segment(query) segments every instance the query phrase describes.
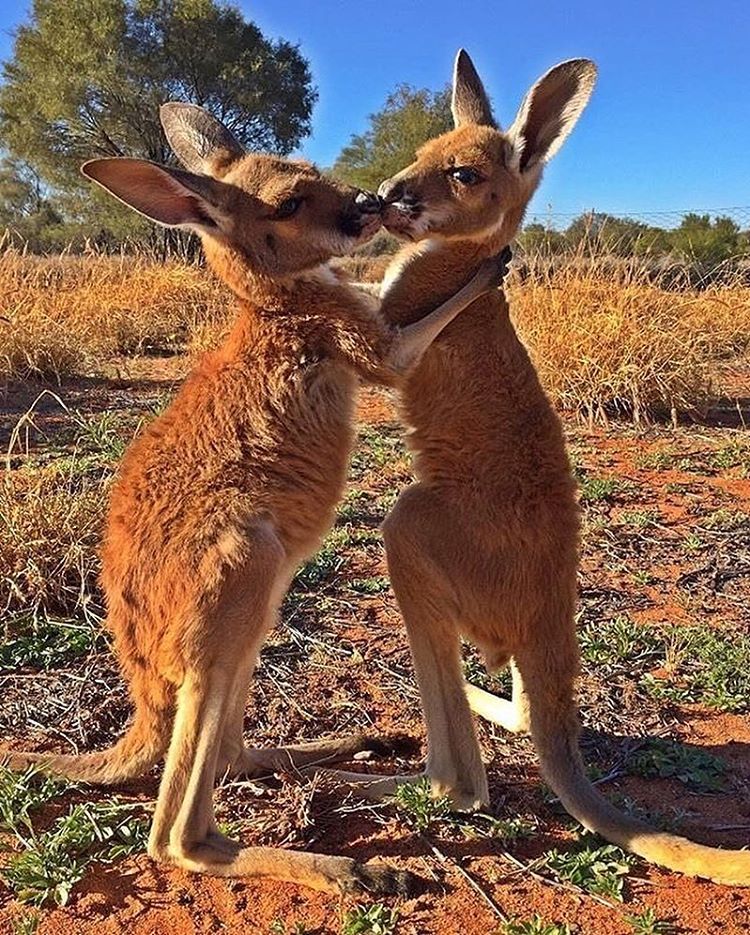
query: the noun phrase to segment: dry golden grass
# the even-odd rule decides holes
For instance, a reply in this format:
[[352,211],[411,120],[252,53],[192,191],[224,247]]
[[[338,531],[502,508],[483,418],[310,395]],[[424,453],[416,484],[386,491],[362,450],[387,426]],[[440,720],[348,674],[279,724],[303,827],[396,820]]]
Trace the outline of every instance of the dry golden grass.
[[[513,314],[557,406],[596,418],[618,410],[639,418],[654,410],[697,410],[712,392],[711,381],[719,361],[744,353],[750,345],[750,291],[739,282],[702,290],[659,286],[642,261],[614,261],[607,257],[578,256],[551,264],[543,258],[525,258],[523,283],[517,275],[508,282]],[[163,266],[145,258],[67,257],[44,259],[8,251],[0,257],[0,294],[4,295],[0,321],[0,379],[89,373],[113,355],[138,353],[151,346],[201,351],[214,346],[229,323],[227,293],[204,269],[174,262]],[[370,282],[382,276],[389,256],[354,256],[341,262],[353,277]]]
[[0,539],[0,565],[3,569],[0,581],[0,612],[27,610],[71,614],[93,592],[98,571],[97,553],[106,500],[109,477],[83,474],[74,459],[62,458],[47,466],[9,471],[0,480],[0,525],[4,531]]
[[228,300],[224,289],[204,270],[192,265],[173,263],[161,265],[140,257],[75,257],[39,258],[8,250],[0,255],[0,379],[23,379],[32,375],[59,378],[70,373],[85,373],[96,369],[97,363],[114,355],[135,353],[149,347],[174,348],[182,346],[195,325],[222,315]]
[[612,277],[594,264],[583,270],[577,263],[542,275],[529,275],[523,283],[513,279],[508,289],[514,318],[532,354],[544,384],[559,408],[580,411],[595,419],[615,410],[631,414],[637,419],[653,411],[682,411],[698,409],[709,398],[718,362],[745,353],[750,345],[750,290],[740,285],[710,288],[703,291],[688,289],[664,289],[651,282],[636,262],[624,277]]

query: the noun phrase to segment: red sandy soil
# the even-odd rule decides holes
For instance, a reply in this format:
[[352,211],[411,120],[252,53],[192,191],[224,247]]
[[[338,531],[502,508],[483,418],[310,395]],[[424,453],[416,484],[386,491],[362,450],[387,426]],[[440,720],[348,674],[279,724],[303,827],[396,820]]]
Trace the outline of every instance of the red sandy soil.
[[[401,823],[377,823],[365,812],[354,812],[344,820],[324,821],[315,848],[366,859],[380,857],[393,866],[411,870],[427,882],[424,893],[399,905],[398,935],[492,935],[503,930],[498,915],[486,902],[491,898],[507,916],[527,919],[537,913],[546,920],[567,921],[574,930],[589,935],[623,935],[634,930],[624,916],[652,906],[659,918],[679,922],[678,932],[738,934],[750,931],[750,890],[728,888],[639,865],[628,885],[628,904],[615,909],[518,871],[494,841],[423,838]],[[297,923],[316,935],[340,935],[342,912],[354,902],[275,882],[233,881],[202,878],[155,864],[141,856],[89,871],[64,908],[43,911],[39,935],[183,935],[214,932],[247,933],[295,932]],[[689,793],[677,781],[630,778],[608,784],[607,794],[624,793],[651,809],[686,808],[697,817],[684,830],[703,842],[738,848],[750,839],[750,722],[747,717],[718,713],[696,706],[680,708],[677,731],[680,739],[723,756],[737,779],[732,793],[707,797]],[[670,467],[659,471],[638,467],[639,458],[664,446],[657,431],[585,431],[575,427],[576,442],[595,451],[597,473],[633,481],[639,492],[627,508],[658,510],[660,524],[678,536],[692,515],[686,496],[665,491],[665,485],[691,484],[700,497],[750,513],[750,481],[741,471],[710,475]],[[368,658],[371,619],[381,626],[377,654],[384,661],[403,649],[405,638],[391,597],[357,596],[358,611],[344,635]],[[664,582],[674,581],[684,569],[668,560],[650,569],[656,583],[628,586],[645,594],[644,606],[631,615],[644,623],[691,621],[690,609],[675,602]],[[416,699],[397,697],[373,679],[366,681],[373,721],[384,731],[402,731],[424,740]],[[506,785],[521,783],[532,804],[538,777],[533,767],[516,766],[498,750],[500,734],[482,727],[481,736],[496,796],[503,800]],[[544,821],[535,837],[512,845],[512,854],[525,863],[569,838],[563,822]],[[382,392],[366,391],[360,405],[361,421],[376,425],[395,421],[392,405]],[[0,883],[0,934],[14,934],[17,921],[29,912]],[[603,581],[625,586],[627,571],[610,571],[590,559],[583,561],[582,583]],[[693,445],[692,436],[678,432],[668,438],[671,449],[687,454]],[[334,695],[337,686],[321,668],[317,687]],[[156,788],[153,776],[140,785],[140,794],[153,797]],[[357,570],[367,574],[384,574],[382,560]],[[431,847],[448,856],[445,862]]]

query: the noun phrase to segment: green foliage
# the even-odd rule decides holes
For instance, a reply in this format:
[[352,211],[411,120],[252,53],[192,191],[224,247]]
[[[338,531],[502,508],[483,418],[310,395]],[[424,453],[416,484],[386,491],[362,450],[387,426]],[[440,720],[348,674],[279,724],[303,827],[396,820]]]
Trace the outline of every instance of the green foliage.
[[34,935],[38,928],[42,920],[41,915],[35,911],[29,914],[16,918],[13,924],[12,935]]
[[111,199],[95,198],[78,174],[79,163],[94,156],[134,155],[162,162],[171,157],[157,117],[159,105],[169,99],[188,100],[206,107],[222,119],[242,142],[253,148],[288,154],[308,134],[315,96],[308,64],[297,47],[283,40],[267,40],[253,23],[245,21],[239,8],[209,0],[100,0],[84,3],[73,0],[34,0],[28,21],[17,29],[12,57],[4,63],[0,102],[0,136],[12,158],[23,161],[60,194],[57,202],[72,223],[85,217],[89,234],[105,228],[113,237],[139,236],[145,228],[134,215],[118,211]]
[[24,615],[13,620],[14,635],[0,642],[0,671],[5,669],[14,670],[27,667],[39,670],[45,670],[57,666],[89,651],[92,647],[100,633],[91,626],[67,621],[54,620],[48,617],[41,618],[35,615]]
[[408,782],[398,786],[393,799],[400,810],[404,812],[409,822],[420,832],[427,830],[433,823],[448,817],[451,811],[451,801],[446,797],[433,798],[430,781],[426,776],[415,782]]
[[623,889],[624,879],[632,867],[632,858],[616,846],[607,844],[599,846],[597,836],[586,833],[580,837],[574,850],[562,852],[555,849],[548,851],[545,857],[545,864],[559,878],[589,892],[621,901],[623,897]]
[[369,906],[359,905],[347,911],[343,916],[341,931],[342,935],[395,935],[398,918],[398,911],[379,903]]
[[451,129],[453,125],[450,109],[450,92],[448,88],[438,92],[401,85],[388,96],[382,110],[369,116],[369,128],[362,134],[353,136],[336,161],[333,172],[351,184],[374,191],[383,180],[395,174],[414,160],[416,150],[426,141]]
[[626,915],[625,919],[631,925],[634,935],[670,935],[677,930],[669,921],[658,919],[652,907],[648,907],[641,912],[642,913]]
[[32,830],[31,813],[37,810],[50,801],[55,799],[69,786],[66,782],[49,777],[33,766],[22,772],[15,772],[0,765],[0,829],[11,831],[19,837]]
[[617,478],[611,477],[604,478],[592,477],[584,477],[579,482],[580,498],[582,503],[589,503],[603,501],[609,501],[613,499],[621,487],[621,483]]
[[[624,616],[611,621],[598,621],[581,628],[579,636],[583,659],[587,664],[609,671],[618,670],[639,683],[646,692],[654,697],[682,703],[701,703],[726,711],[746,712],[750,703],[750,637],[738,632],[726,633],[717,628],[704,626],[641,626]],[[670,678],[656,678],[651,674],[654,669],[666,669],[670,674]]]
[[540,915],[534,915],[531,919],[522,921],[518,920],[514,920],[505,924],[502,930],[503,935],[571,935],[571,929],[567,923],[553,923],[545,922]]
[[717,217],[712,221],[709,215],[686,214],[677,229],[671,233],[670,239],[674,249],[686,259],[699,261],[709,266],[713,266],[747,250],[747,240],[741,237],[739,226],[728,217]]
[[271,924],[269,931],[269,935],[314,935],[314,931],[308,928],[302,923],[298,922],[293,924],[291,928],[288,928],[286,923],[280,919],[275,919]]
[[108,863],[142,850],[145,846],[148,833],[148,822],[136,804],[111,801],[76,805],[54,823],[50,830],[23,840],[26,849],[10,859],[0,872],[5,882],[21,901],[40,906],[50,903],[65,906],[75,885],[82,877],[91,861]]
[[389,588],[389,579],[383,576],[375,576],[367,578],[354,578],[349,583],[350,589],[361,594],[378,594],[386,592]]
[[618,217],[604,213],[592,211],[576,217],[563,232],[537,222],[527,225],[519,238],[520,245],[527,253],[539,252],[556,254],[584,249],[593,253],[627,257],[634,256],[659,256],[673,254],[686,260],[695,261],[710,267],[730,258],[747,253],[750,246],[747,234],[741,232],[738,225],[730,218],[718,216],[713,219],[708,215],[686,214],[678,227],[672,230],[656,227],[628,217]]
[[677,742],[660,738],[651,738],[628,758],[627,765],[629,772],[648,778],[675,778],[694,791],[703,792],[721,792],[726,790],[726,782],[727,762],[703,750],[687,747]]

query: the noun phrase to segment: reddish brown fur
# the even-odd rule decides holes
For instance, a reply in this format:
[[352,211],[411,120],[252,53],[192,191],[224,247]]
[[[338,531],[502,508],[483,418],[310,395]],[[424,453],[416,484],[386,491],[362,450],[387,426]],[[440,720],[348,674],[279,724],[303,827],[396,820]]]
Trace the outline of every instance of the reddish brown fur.
[[[319,265],[377,229],[380,213],[355,201],[356,191],[325,179],[310,165],[243,154],[225,129],[201,110],[184,105],[167,105],[163,120],[179,154],[199,175],[130,159],[88,162],[83,171],[125,202],[160,223],[190,227],[201,234],[210,265],[238,296],[238,320],[221,348],[203,359],[167,410],[144,430],[127,452],[112,493],[102,558],[109,627],[135,706],[135,720],[126,735],[111,749],[82,757],[12,754],[14,768],[41,761],[49,770],[89,781],[112,783],[143,773],[169,749],[149,842],[149,854],[195,870],[222,875],[268,875],[320,888],[392,891],[404,887],[406,875],[360,866],[345,858],[253,848],[242,849],[217,831],[211,799],[214,776],[226,772],[259,775],[280,767],[346,758],[366,744],[361,737],[266,751],[245,748],[242,737],[244,706],[258,651],[297,565],[319,547],[341,495],[352,441],[352,402],[358,376],[390,383],[411,366],[436,334],[457,312],[497,281],[497,263],[489,263],[471,285],[413,328],[391,329],[378,316],[375,302]],[[289,197],[302,200],[290,215],[281,215]]]
[[[458,807],[477,807],[488,802],[487,781],[467,702],[478,712],[514,731],[530,728],[546,778],[573,816],[611,840],[663,866],[734,885],[750,885],[750,853],[716,850],[655,831],[615,810],[591,787],[580,758],[574,688],[579,662],[575,623],[579,512],[561,425],[513,328],[504,296],[495,294],[480,298],[442,333],[401,388],[401,403],[418,482],[401,494],[383,527],[391,578],[407,627],[427,723],[428,753],[426,772],[436,793],[450,795]],[[592,63],[579,60],[558,66],[536,84],[507,134],[495,128],[484,91],[467,55],[459,54],[453,100],[458,128],[423,146],[414,163],[381,186],[387,227],[418,243],[399,254],[386,275],[382,312],[391,323],[412,322],[454,289],[480,261],[511,241],[540,177],[542,162],[556,150],[587,102],[596,75]],[[459,632],[480,645],[491,668],[514,662],[512,703],[463,684]],[[412,778],[339,774],[371,795],[380,796]],[[482,180],[464,185],[452,175],[456,167],[472,167]]]

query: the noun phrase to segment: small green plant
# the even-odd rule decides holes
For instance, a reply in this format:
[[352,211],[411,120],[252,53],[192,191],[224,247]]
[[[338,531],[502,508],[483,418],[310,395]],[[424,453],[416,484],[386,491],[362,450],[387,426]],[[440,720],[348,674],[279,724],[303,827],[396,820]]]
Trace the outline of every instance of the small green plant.
[[42,918],[40,913],[32,912],[14,920],[13,924],[12,935],[34,935],[39,927]]
[[341,931],[342,935],[393,935],[396,931],[398,916],[398,911],[379,903],[369,906],[359,905],[347,911],[343,916]]
[[698,552],[703,546],[703,542],[699,536],[694,533],[688,533],[683,540],[683,548],[689,552]]
[[631,925],[634,935],[670,935],[677,930],[669,921],[658,919],[652,907],[648,907],[641,912],[642,913],[626,915],[625,919]]
[[22,772],[14,772],[7,768],[0,766],[0,829],[11,831],[23,840],[23,835],[32,831],[31,814],[50,801],[58,797],[67,788],[71,788],[68,783],[48,776],[35,767],[31,767]]
[[56,821],[50,830],[21,840],[26,849],[21,853],[13,856],[0,872],[5,881],[21,901],[40,906],[50,903],[65,905],[75,884],[82,878],[88,865],[93,861],[108,863],[144,849],[148,833],[148,822],[139,812],[138,805],[112,800],[107,802],[76,805],[65,815]]
[[76,445],[86,453],[95,455],[102,460],[112,462],[119,462],[129,444],[140,427],[141,419],[137,424],[134,433],[132,425],[127,425],[121,413],[109,409],[97,415],[88,417],[77,414],[76,419],[77,432]]
[[0,644],[0,670],[30,667],[39,670],[46,670],[58,666],[90,651],[97,639],[104,634],[88,624],[31,615],[15,616],[12,625],[13,635]]
[[586,891],[617,900],[622,902],[624,879],[632,868],[632,858],[616,846],[607,844],[599,845],[599,839],[594,835],[586,833],[581,835],[573,850],[562,852],[554,849],[546,853],[545,864],[560,879],[568,882]]
[[432,792],[430,782],[426,776],[414,783],[406,783],[399,785],[393,798],[399,809],[404,813],[411,824],[420,832],[427,830],[433,823],[448,817],[451,810],[450,800],[446,797],[434,798]]
[[288,928],[286,923],[279,919],[275,919],[271,924],[269,931],[269,935],[313,935],[312,930],[308,929],[303,923],[298,922],[293,924],[291,928]]
[[621,485],[617,478],[611,477],[606,478],[588,477],[579,479],[580,498],[582,503],[594,503],[604,501],[612,501],[620,489]]
[[625,510],[620,513],[619,522],[624,525],[630,526],[639,531],[658,526],[659,516],[658,512],[651,510]]
[[388,426],[379,425],[375,426],[364,426],[360,431],[359,442],[352,460],[351,473],[354,479],[359,480],[369,471],[381,470],[386,467],[392,468],[396,466],[403,449],[399,431]]
[[648,778],[675,778],[692,790],[702,792],[720,792],[726,790],[726,779],[727,765],[725,761],[703,750],[687,747],[677,742],[658,738],[651,738],[628,758],[627,766],[630,773]]
[[554,923],[546,922],[538,915],[534,915],[530,920],[513,920],[505,924],[502,930],[502,935],[571,935],[571,931],[570,926],[566,923]]
[[682,703],[703,703],[720,710],[736,712],[746,711],[750,705],[750,637],[739,632],[725,633],[714,627],[675,627],[661,634],[661,656],[664,664],[669,658],[673,677],[669,679],[655,679],[647,672],[641,677],[641,684],[652,697]]
[[637,467],[648,470],[664,470],[670,468],[674,462],[675,456],[673,451],[663,449],[642,454],[636,457],[635,462]]
[[750,462],[750,446],[742,442],[734,441],[714,451],[711,456],[710,461],[712,467],[720,469],[727,469],[735,467],[746,467]]
[[610,667],[618,665],[626,665],[630,668],[655,661],[658,657],[663,645],[663,634],[655,628],[648,628],[637,624],[624,614],[610,621],[598,621],[582,628],[580,632],[580,644],[583,657],[586,662],[597,667]]
[[369,578],[354,578],[349,583],[350,589],[358,593],[365,594],[379,594],[387,591],[390,585],[388,578],[381,576],[374,576]]
[[722,508],[712,513],[706,517],[703,523],[704,527],[710,530],[717,531],[732,531],[744,526],[749,522],[748,515],[742,512],[730,510]]

